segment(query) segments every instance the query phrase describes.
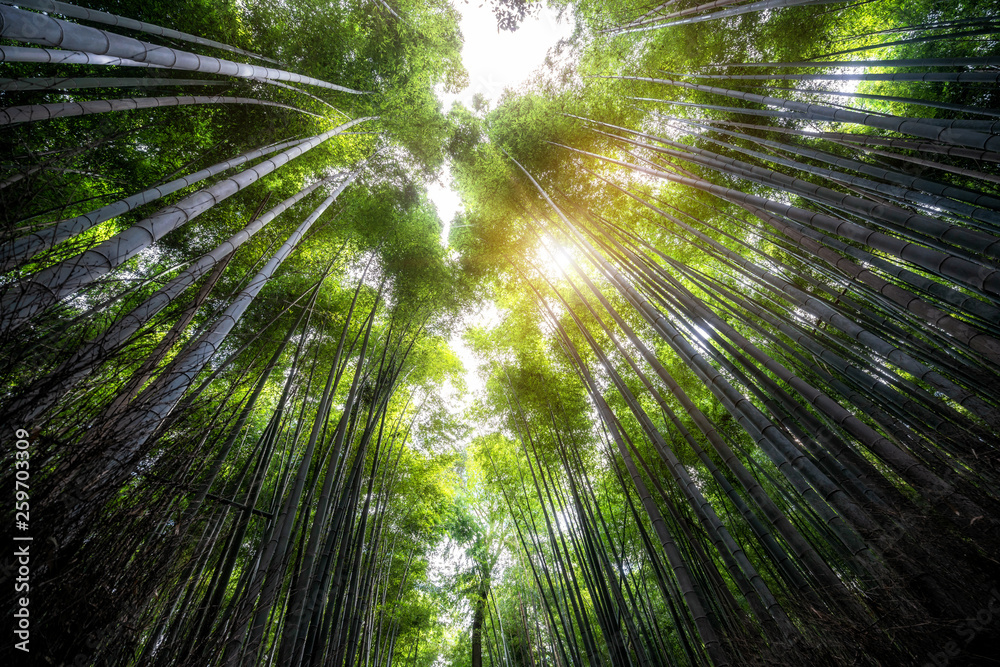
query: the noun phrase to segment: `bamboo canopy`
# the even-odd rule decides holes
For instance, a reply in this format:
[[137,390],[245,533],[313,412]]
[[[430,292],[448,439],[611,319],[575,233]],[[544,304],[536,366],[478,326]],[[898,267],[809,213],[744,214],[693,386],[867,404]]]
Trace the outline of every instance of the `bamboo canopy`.
[[[7,514],[22,561],[2,575],[16,590],[14,655],[44,664],[526,667],[991,664],[1000,632],[992,620],[1000,579],[1000,110],[996,3],[805,0],[669,0],[663,4],[551,0],[575,28],[522,88],[443,109],[438,96],[466,86],[459,7],[442,0],[133,3],[0,0],[0,369],[0,413],[12,438],[0,476],[16,497]],[[489,0],[499,30],[514,31],[541,11],[540,2]],[[442,220],[427,187],[447,168],[463,203],[452,221]]]

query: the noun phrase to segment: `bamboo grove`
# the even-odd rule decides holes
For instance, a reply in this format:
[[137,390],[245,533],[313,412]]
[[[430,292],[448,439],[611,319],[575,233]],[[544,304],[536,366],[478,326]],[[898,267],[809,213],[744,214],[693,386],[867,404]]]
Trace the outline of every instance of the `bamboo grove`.
[[[445,264],[437,219],[414,186],[422,164],[379,111],[395,114],[392,97],[297,73],[276,59],[157,24],[156,9],[136,6],[150,21],[60,3],[2,4],[5,146],[19,166],[2,183],[5,215],[3,312],[5,384],[4,423],[32,432],[31,521],[37,585],[32,591],[37,664],[255,664],[266,656],[287,664],[392,663],[399,637],[412,644],[422,602],[414,582],[425,568],[430,532],[440,522],[433,506],[447,496],[447,459],[412,433],[436,414],[436,390],[456,365],[440,341],[463,288]],[[368,55],[393,59],[382,71],[328,72],[371,87],[381,74],[387,85],[422,89],[453,69],[454,26],[409,63],[385,43]],[[390,14],[371,16],[361,10],[341,19],[345,33],[360,25],[389,43],[407,38]],[[190,5],[191,25],[213,7]],[[13,484],[15,467],[10,459],[4,477]],[[287,41],[284,57],[300,59]]]
[[[31,442],[30,459],[4,445],[3,485],[30,477],[31,589],[31,653],[28,664],[191,665],[831,665],[988,664],[998,636],[1000,365],[1000,53],[996,3],[807,0],[548,3],[572,14],[576,27],[530,84],[489,104],[441,109],[432,89],[464,86],[456,10],[446,2],[165,3],[23,1],[0,3],[3,167],[0,302],[4,429]],[[465,205],[447,245],[422,185],[448,161]],[[481,360],[485,389],[464,415],[450,407],[462,367],[447,341],[459,331]],[[517,0],[491,3],[501,29],[512,30],[539,7]],[[494,325],[463,325],[492,307]],[[457,551],[452,575],[434,573]]]

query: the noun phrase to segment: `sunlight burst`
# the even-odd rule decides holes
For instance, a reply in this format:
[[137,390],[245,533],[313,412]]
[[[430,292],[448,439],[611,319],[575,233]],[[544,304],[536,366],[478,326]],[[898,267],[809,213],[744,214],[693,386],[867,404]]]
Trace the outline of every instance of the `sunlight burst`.
[[538,246],[532,261],[549,279],[561,279],[569,275],[574,261],[570,251],[564,246],[546,234]]

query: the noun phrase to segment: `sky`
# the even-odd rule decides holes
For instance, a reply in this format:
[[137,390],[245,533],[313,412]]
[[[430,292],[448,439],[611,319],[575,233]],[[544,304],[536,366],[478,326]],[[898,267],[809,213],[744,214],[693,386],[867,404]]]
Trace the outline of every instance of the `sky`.
[[461,16],[460,28],[464,38],[462,53],[463,63],[469,74],[469,87],[457,94],[438,93],[447,111],[455,100],[471,108],[473,95],[479,93],[494,103],[506,87],[515,87],[529,77],[544,61],[548,49],[572,33],[573,26],[571,18],[567,15],[560,22],[556,12],[544,6],[535,16],[527,18],[515,32],[498,31],[495,17],[487,1],[475,0],[466,3],[462,0],[453,0]]
[[[548,50],[561,39],[569,37],[573,29],[572,19],[568,14],[560,22],[556,12],[546,7],[524,21],[516,32],[498,31],[495,17],[487,0],[453,0],[455,6],[462,16],[460,26],[464,41],[462,52],[463,63],[469,75],[469,86],[458,94],[445,93],[442,86],[436,92],[446,112],[456,100],[471,109],[473,96],[478,93],[494,104],[506,87],[515,88],[526,80],[544,61]],[[430,185],[429,196],[444,224],[442,243],[446,245],[451,222],[461,206],[458,195],[451,187],[450,175],[446,168],[439,181]]]
[[[573,30],[572,18],[568,15],[559,21],[557,13],[546,7],[524,21],[516,32],[498,32],[496,20],[487,0],[452,0],[462,17],[460,27],[464,40],[462,59],[469,76],[469,86],[458,94],[447,94],[441,86],[436,92],[446,112],[456,100],[471,109],[474,94],[482,94],[493,106],[506,88],[516,88],[543,64],[548,50],[561,39],[569,37]],[[481,363],[461,339],[461,332],[456,332],[448,342],[465,367],[468,393],[463,398],[454,390],[446,391],[446,398],[456,412],[461,411],[484,386],[478,373]],[[452,188],[450,174],[446,166],[439,180],[428,187],[428,194],[443,223],[442,244],[447,245],[452,220],[461,207],[459,196]],[[497,326],[502,315],[491,303],[480,313],[466,317],[465,326]]]

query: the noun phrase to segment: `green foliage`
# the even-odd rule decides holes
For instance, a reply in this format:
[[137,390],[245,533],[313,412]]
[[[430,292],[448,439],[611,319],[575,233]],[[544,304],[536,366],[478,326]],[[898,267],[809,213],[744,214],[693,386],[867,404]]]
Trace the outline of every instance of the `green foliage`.
[[[760,104],[626,77],[759,72],[740,63],[807,59],[841,51],[913,58],[993,54],[996,39],[915,41],[913,24],[995,15],[998,3],[879,2],[799,6],[630,34],[607,33],[648,9],[606,0],[572,2],[576,34],[551,52],[544,71],[520,91],[443,110],[434,90],[459,91],[466,85],[457,9],[444,0],[106,2],[89,6],[202,34],[279,59],[280,67],[363,91],[360,96],[310,87],[309,94],[240,79],[218,90],[305,109],[205,106],[89,115],[18,126],[0,137],[0,240],[7,241],[260,145],[319,134],[351,118],[372,117],[184,224],[5,338],[1,397],[14,403],[45,383],[63,391],[37,424],[40,490],[55,564],[66,531],[74,566],[46,592],[47,621],[59,629],[48,661],[67,661],[79,635],[108,633],[107,663],[145,662],[179,646],[184,664],[222,662],[230,637],[200,641],[258,615],[286,619],[269,625],[256,657],[288,655],[298,611],[310,642],[335,625],[355,660],[378,664],[471,666],[474,649],[501,664],[707,664],[717,660],[706,626],[744,663],[798,664],[808,652],[843,663],[860,628],[873,661],[900,665],[928,645],[922,627],[944,628],[971,608],[947,586],[989,569],[965,547],[997,544],[969,508],[994,505],[993,441],[983,414],[1000,402],[979,347],[946,343],[944,310],[933,328],[889,302],[891,289],[865,289],[766,225],[759,211],[670,180],[685,177],[868,224],[868,218],[767,180],[785,168],[757,139],[821,148],[866,167],[890,163],[853,145],[779,133],[806,127],[799,118],[754,115]],[[245,227],[253,216],[323,177],[359,173],[237,322],[208,364],[189,373],[190,386],[131,455],[127,427],[96,437],[156,403],[159,384],[326,193],[317,190],[238,248],[199,308],[187,317],[204,277],[63,388],[62,365],[205,253]],[[0,293],[109,238],[204,186],[203,182],[94,227],[0,276]],[[865,94],[921,96],[990,110],[998,106],[995,86],[862,83]],[[464,204],[447,247],[423,185],[448,162]],[[2,106],[178,93],[160,89],[0,91]],[[80,505],[89,522],[77,526],[53,509],[77,476],[95,487],[127,465],[105,495]],[[883,257],[932,284],[914,291],[930,300],[952,285],[940,275],[854,241],[870,277]],[[448,341],[464,327],[464,341],[482,363],[483,390],[466,411],[463,361]],[[5,77],[124,75],[122,68],[12,64]],[[940,552],[961,562],[955,576],[898,555],[941,533]],[[963,325],[993,332],[996,324],[961,308],[989,290],[958,285],[962,307],[941,306]],[[513,30],[540,2],[493,0],[499,30]],[[948,250],[953,232],[932,239],[899,223],[872,223],[888,236]],[[907,102],[853,100],[879,113],[934,117],[938,110]],[[946,187],[982,188],[975,164],[932,175]],[[955,485],[943,511],[912,476],[912,469]],[[738,139],[706,127],[719,120],[759,125]],[[945,216],[974,231],[993,230],[996,217]],[[500,322],[466,327],[487,301]],[[815,177],[837,192],[865,195],[863,186]],[[899,546],[881,533],[901,526],[916,536]],[[892,354],[866,345],[878,335],[894,342]],[[819,388],[820,397],[795,392],[796,380]],[[736,408],[718,400],[728,386],[739,399]],[[274,568],[259,559],[281,541]],[[172,47],[219,56],[209,48],[167,42]],[[82,582],[106,581],[91,600]],[[719,164],[752,163],[752,175]],[[178,321],[178,339],[158,349]],[[133,398],[122,395],[142,369]],[[897,164],[901,174],[931,169]],[[338,380],[324,403],[326,377]]]

